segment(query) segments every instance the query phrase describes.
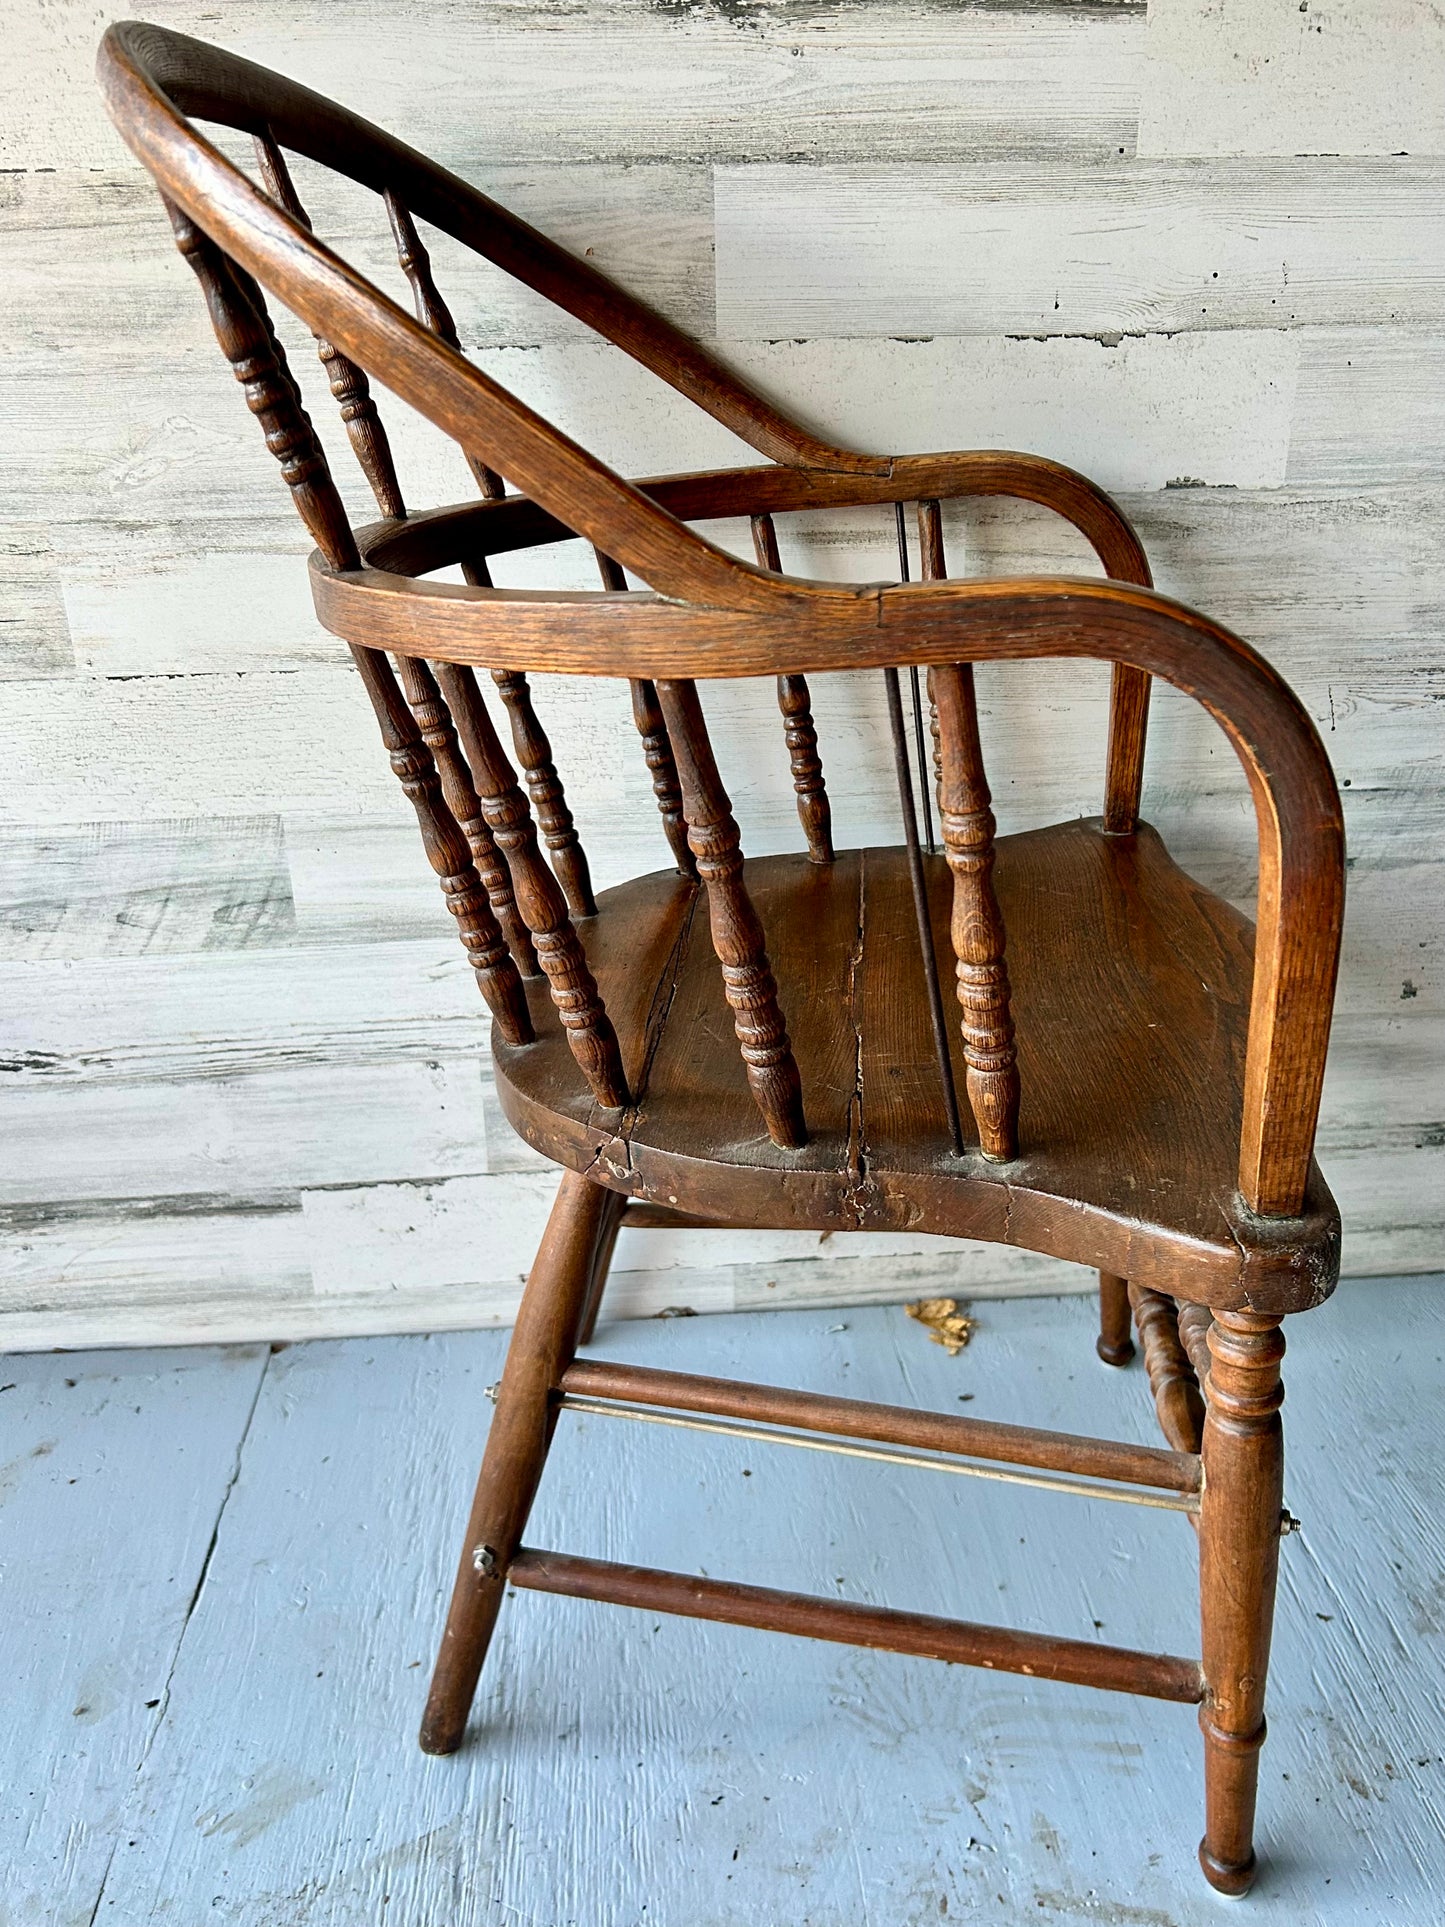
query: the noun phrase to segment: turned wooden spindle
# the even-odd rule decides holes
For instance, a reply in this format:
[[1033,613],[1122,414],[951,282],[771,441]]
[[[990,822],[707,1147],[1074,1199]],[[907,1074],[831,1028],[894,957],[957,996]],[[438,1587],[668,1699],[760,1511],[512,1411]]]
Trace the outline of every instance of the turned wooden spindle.
[[[777,676],[777,697],[782,714],[799,819],[805,835],[810,862],[827,863],[834,861],[830,808],[813,719],[808,684],[803,675],[787,674]],[[772,515],[764,513],[750,518],[758,565],[774,573],[783,572]]]
[[[452,348],[461,351],[460,337],[450,310],[441,295],[432,272],[429,253],[420,239],[413,216],[390,188],[383,195],[396,246],[398,262],[411,287],[418,320]],[[466,461],[485,499],[499,499],[506,493],[504,478],[481,457],[464,450]]]
[[557,882],[540,854],[533,818],[489,716],[473,671],[464,666],[438,662],[434,667],[442,694],[454,719],[487,825],[510,870],[518,907],[531,933],[536,954],[574,1056],[600,1105],[613,1109],[629,1102],[618,1042]]
[[1198,1452],[1204,1419],[1203,1401],[1191,1362],[1180,1340],[1176,1311],[1172,1298],[1131,1282],[1128,1286],[1148,1378],[1161,1430],[1175,1450]]
[[[298,511],[332,568],[344,571],[360,567],[354,538],[316,435],[301,403],[257,285],[174,206],[170,210],[179,249],[198,276],[217,338],[280,466]],[[516,1044],[531,1041],[532,1031],[522,983],[474,867],[468,842],[444,800],[439,774],[384,655],[354,644],[351,651],[374,709],[393,768],[415,810],[428,858],[437,873],[480,987],[503,1035]]]
[[1208,1338],[1211,1358],[1202,1446],[1204,1480],[1199,1518],[1202,1660],[1206,1691],[1199,1715],[1205,1742],[1206,1830],[1198,1854],[1207,1880],[1222,1893],[1237,1895],[1248,1891],[1256,1872],[1253,1830],[1260,1750],[1266,1734],[1264,1706],[1282,1523],[1283,1458],[1281,1362],[1285,1347],[1278,1317],[1246,1312],[1215,1311]]
[[550,742],[537,716],[526,675],[519,671],[493,670],[492,677],[508,713],[513,744],[549,858],[573,916],[590,917],[597,913],[587,861],[552,755]]
[[690,681],[658,681],[657,691],[676,759],[692,849],[701,878],[707,886],[711,932],[750,1087],[773,1143],[793,1149],[807,1142],[800,1081],[765,946],[764,930],[744,883],[739,831],[717,769],[695,685]]
[[[929,675],[929,698],[936,712],[941,766],[939,793],[941,831],[945,856],[954,881],[952,926],[966,1070],[965,1084],[985,1160],[1004,1163],[1017,1157],[1020,1089],[1005,949],[1006,932],[993,883],[995,824],[981,750],[972,664],[964,663],[932,668]],[[938,502],[925,501],[918,505],[923,579],[936,581],[946,575]]]
[[1179,1335],[1191,1362],[1198,1383],[1206,1395],[1211,1360],[1209,1336],[1213,1315],[1207,1306],[1185,1300],[1176,1300]]
[[385,656],[374,650],[354,647],[352,652],[379,723],[393,768],[415,810],[427,855],[440,879],[448,907],[457,920],[459,933],[480,987],[503,1037],[511,1044],[531,1043],[534,1035],[521,978],[475,868],[469,843],[446,801],[437,767]]
[[[404,519],[406,512],[386,432],[371,396],[367,375],[325,338],[316,334],[317,349],[352,448],[384,517]],[[269,133],[255,135],[255,151],[266,192],[295,220],[310,232],[313,223],[298,196],[282,151]]]
[[[630,682],[633,719],[643,743],[644,755],[667,841],[678,869],[685,875],[697,877],[696,865],[688,841],[675,761],[653,681],[633,678]],[[624,570],[614,559],[595,549],[603,586],[611,592],[625,592],[628,587]]]
[[540,973],[531,935],[516,903],[510,873],[488,828],[449,710],[428,664],[418,658],[398,657],[399,679],[409,707],[438,769],[443,796],[465,837],[492,910],[514,960],[523,976],[537,977]]
[[299,515],[332,569],[342,571],[360,567],[354,536],[319,442],[301,401],[257,286],[174,203],[166,202],[178,249],[197,276],[217,340],[277,462]]

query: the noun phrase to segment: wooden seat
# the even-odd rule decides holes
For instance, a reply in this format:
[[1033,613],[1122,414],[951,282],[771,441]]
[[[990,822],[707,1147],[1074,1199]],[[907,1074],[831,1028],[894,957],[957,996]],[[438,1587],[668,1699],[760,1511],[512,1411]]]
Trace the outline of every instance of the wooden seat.
[[[1338,1215],[1312,1160],[1343,908],[1343,831],[1333,776],[1311,719],[1269,663],[1219,625],[1154,593],[1138,537],[1099,488],[1043,457],[999,451],[884,456],[833,446],[795,423],[698,344],[462,181],[318,94],[187,37],[129,22],[105,35],[98,70],[112,118],[155,179],[225,355],[313,541],[311,588],[320,620],[345,641],[493,1022],[499,1089],[512,1122],[564,1170],[508,1351],[420,1737],[431,1753],[457,1749],[508,1584],[918,1654],[1197,1704],[1206,1749],[1205,1875],[1218,1890],[1242,1894],[1254,1877],[1253,1822],[1283,1499],[1281,1319],[1328,1296],[1339,1267]],[[1146,1653],[575,1557],[522,1544],[559,1411],[571,1407],[875,1457],[1186,1514],[1200,1536],[1201,1658]],[[1008,1243],[1099,1268],[1101,1358],[1124,1365],[1137,1327],[1165,1448],[581,1359],[624,1222],[926,1231]],[[588,324],[749,443],[764,465],[626,481],[466,361],[418,224],[430,223]],[[996,839],[973,680],[975,664],[1049,656],[1113,664],[1102,817]],[[1205,706],[1240,759],[1255,801],[1261,875],[1254,925],[1179,871],[1139,814],[1150,686],[1159,675]],[[528,672],[625,678],[670,867],[597,895]],[[879,670],[897,767],[901,847],[839,852],[808,677]],[[803,846],[797,854],[747,860],[709,733],[700,681],[753,676],[773,681]],[[941,503],[984,494],[1038,502],[1070,521],[1094,548],[1103,579],[950,580]],[[416,318],[313,234],[286,153],[343,172],[379,197]],[[778,523],[825,506],[891,511],[899,540],[898,581],[838,585],[790,574]],[[353,529],[267,308],[269,291],[305,322],[381,519]],[[459,444],[482,499],[409,511],[370,384],[373,378]],[[497,588],[491,569],[514,552],[573,540],[591,545],[598,590]],[[255,181],[201,135],[192,115],[253,137]],[[737,556],[693,524],[749,523],[753,556]]]
[[[695,882],[670,870],[605,891],[583,933],[588,960],[617,1029],[632,1105],[619,1113],[597,1107],[547,1009],[543,985],[529,987],[538,1043],[496,1047],[497,1084],[509,1120],[536,1149],[580,1172],[601,1166],[630,1197],[711,1218],[822,1231],[912,1229],[1017,1244],[1210,1304],[1295,1312],[1328,1296],[1338,1268],[1338,1212],[1316,1168],[1303,1215],[1286,1246],[1241,1205],[1235,1180],[1253,959],[1252,925],[1180,871],[1147,825],[1129,837],[1106,836],[1097,820],[1064,824],[998,840],[995,879],[1007,927],[1021,1081],[1020,1158],[1004,1167],[984,1161],[967,1119],[968,1156],[952,1156],[937,1078],[905,851],[895,847],[843,852],[827,867],[798,854],[747,860],[743,877],[763,923],[807,1103],[808,1144],[789,1151],[760,1134]],[[938,958],[948,971],[951,880],[942,858],[926,858]],[[950,1039],[961,1086],[963,1051],[954,1027]]]

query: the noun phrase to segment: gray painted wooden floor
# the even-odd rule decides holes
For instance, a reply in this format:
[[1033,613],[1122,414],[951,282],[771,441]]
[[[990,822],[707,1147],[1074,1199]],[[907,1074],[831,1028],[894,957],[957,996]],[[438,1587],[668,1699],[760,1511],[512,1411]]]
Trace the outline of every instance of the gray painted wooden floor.
[[[12,1357],[0,1377],[0,1510],[8,1715],[0,1732],[0,1924],[37,1927],[214,1922],[259,1927],[472,1927],[473,1923],[647,1927],[855,1927],[952,1920],[1192,1927],[1221,1914],[1193,1865],[1201,1793],[1197,1737],[1189,1710],[539,1596],[510,1600],[481,1700],[485,1732],[454,1760],[425,1759],[412,1739],[504,1332],[249,1348]],[[1289,1328],[1290,1503],[1305,1527],[1285,1548],[1260,1831],[1268,1868],[1237,1920],[1421,1927],[1439,1920],[1445,1856],[1445,1566],[1438,1470],[1445,1280],[1356,1283]],[[1191,1533],[1167,1515],[584,1418],[565,1419],[531,1535],[533,1542],[1185,1652],[1195,1650]],[[991,1302],[970,1351],[951,1361],[895,1308],[756,1314],[602,1326],[602,1355],[814,1386],[1152,1440],[1141,1368],[1113,1374],[1094,1361],[1087,1300]]]

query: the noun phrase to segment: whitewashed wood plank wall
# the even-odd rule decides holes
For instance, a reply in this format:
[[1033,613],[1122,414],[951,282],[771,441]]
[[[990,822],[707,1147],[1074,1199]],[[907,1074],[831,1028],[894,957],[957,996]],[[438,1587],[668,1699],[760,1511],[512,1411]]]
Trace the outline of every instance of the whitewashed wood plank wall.
[[[1344,787],[1351,846],[1351,920],[1320,1154],[1345,1208],[1352,1272],[1438,1269],[1445,1251],[1445,801],[1440,773],[1445,670],[1445,17],[1423,0],[880,0],[238,0],[228,7],[149,0],[147,15],[276,65],[396,129],[606,268],[841,440],[891,450],[1012,444],[1079,464],[1122,497],[1167,589],[1235,626],[1281,664],[1322,726]],[[2,0],[7,62],[0,84],[0,427],[0,1079],[5,1137],[0,1342],[28,1346],[466,1326],[508,1319],[551,1184],[495,1110],[479,1003],[343,653],[310,616],[299,527],[221,362],[149,186],[108,129],[89,78],[104,13],[86,0]],[[886,1297],[926,1285],[972,1293],[1089,1282],[1070,1268],[932,1241],[640,1233],[623,1242],[613,1304],[631,1312]],[[436,259],[469,350],[578,437],[634,472],[732,458],[733,439],[506,280],[439,244]],[[1003,828],[1098,808],[1106,687],[1089,669],[1035,666],[979,679]],[[1197,873],[1245,903],[1253,890],[1250,805],[1213,725],[1164,691],[1151,739],[1146,808]],[[539,695],[601,883],[663,860],[624,702],[539,679]],[[709,698],[750,848],[782,847],[797,833],[769,693],[738,686]],[[831,678],[815,693],[847,837],[896,835],[874,682]],[[956,518],[951,554],[977,571],[1079,567],[1081,547],[1039,513],[991,508]],[[813,574],[886,574],[888,530],[878,517],[823,515],[784,531],[792,559]],[[304,170],[316,222],[393,285],[397,275],[375,207]],[[411,500],[464,497],[466,472],[428,429],[389,417]],[[585,584],[584,559],[561,551],[526,567]]]

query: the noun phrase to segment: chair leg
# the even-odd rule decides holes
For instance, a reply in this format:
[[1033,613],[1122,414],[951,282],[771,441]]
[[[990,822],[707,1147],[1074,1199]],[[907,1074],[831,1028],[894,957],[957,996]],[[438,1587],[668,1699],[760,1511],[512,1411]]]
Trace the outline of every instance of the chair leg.
[[600,1227],[594,1251],[592,1275],[577,1335],[577,1344],[584,1347],[592,1341],[627,1200],[623,1194],[609,1192],[608,1212]]
[[1206,1830],[1198,1854],[1207,1880],[1223,1894],[1242,1895],[1256,1876],[1253,1830],[1260,1750],[1265,1736],[1264,1702],[1278,1562],[1283,1489],[1280,1362],[1285,1348],[1278,1318],[1245,1312],[1216,1312],[1209,1339],[1211,1359],[1202,1447],[1204,1482],[1199,1519],[1202,1649],[1206,1694],[1199,1716],[1205,1742]]
[[1136,1353],[1131,1334],[1131,1310],[1126,1279],[1112,1274],[1099,1272],[1099,1317],[1100,1327],[1096,1347],[1099,1357],[1108,1364],[1121,1367],[1128,1364]]
[[577,1335],[594,1275],[598,1241],[615,1210],[612,1193],[571,1171],[564,1175],[528,1279],[505,1364],[420,1735],[422,1750],[441,1755],[459,1747],[505,1588],[506,1576],[537,1490],[556,1418],[549,1396],[575,1352]]

